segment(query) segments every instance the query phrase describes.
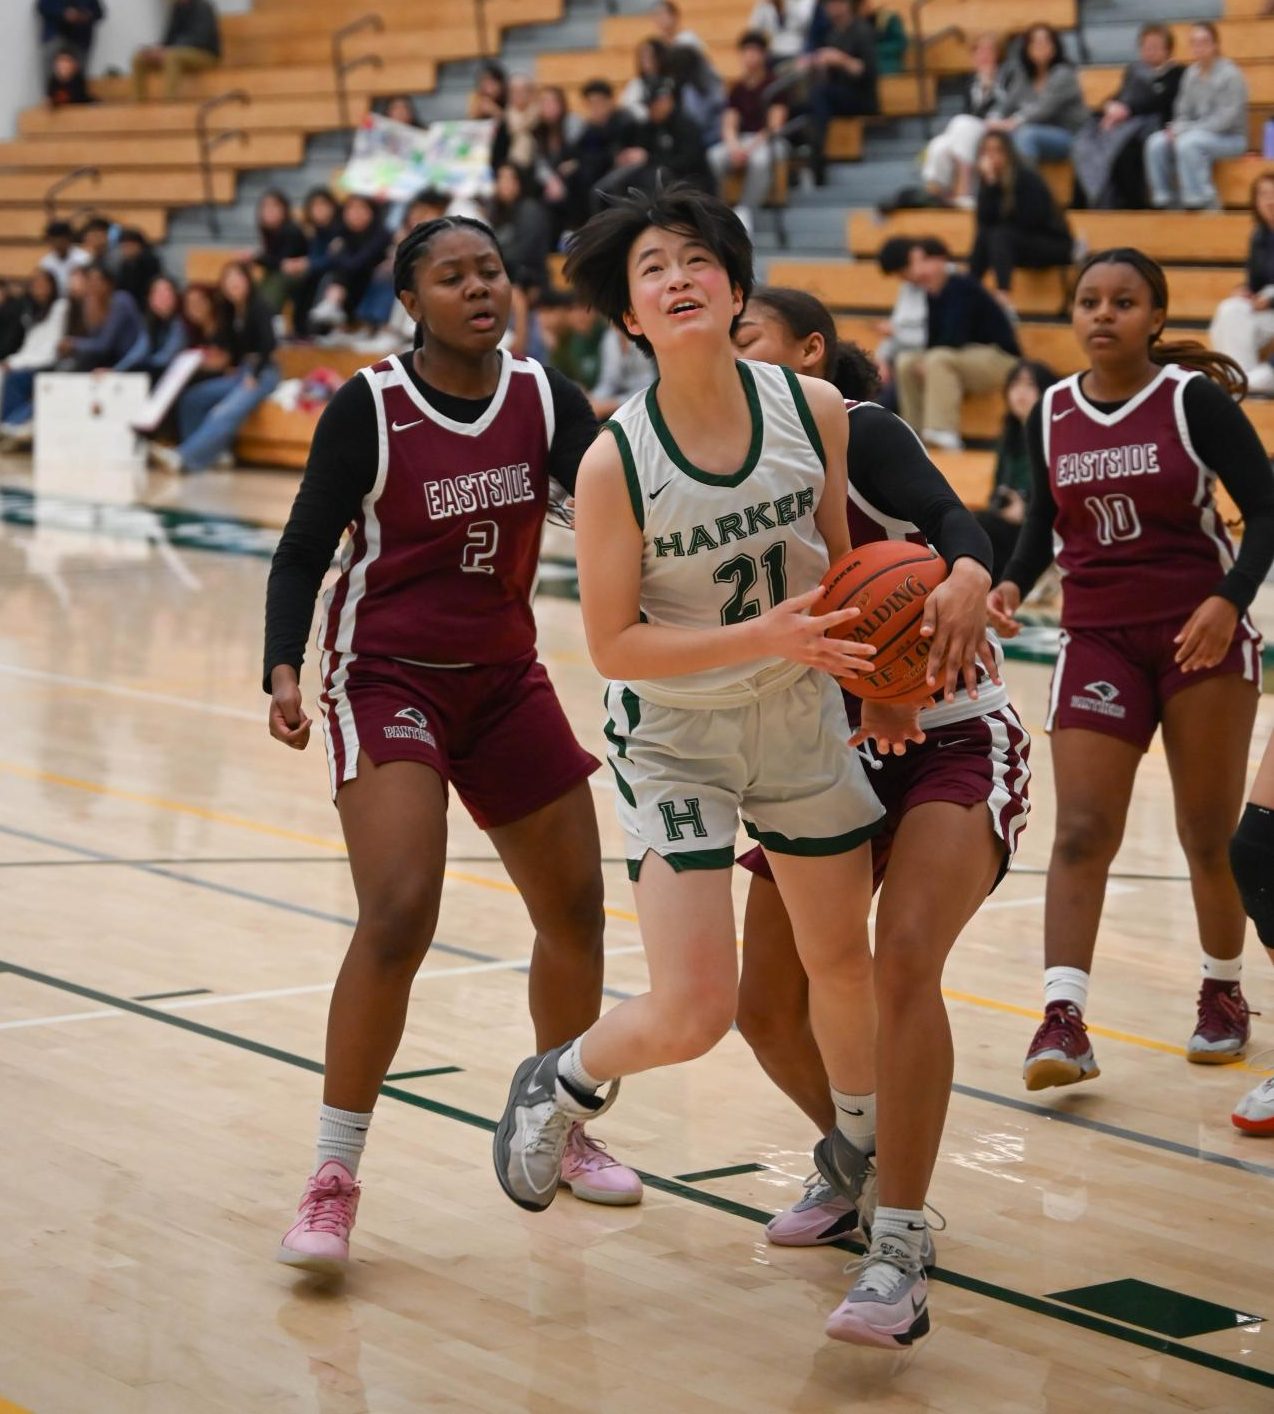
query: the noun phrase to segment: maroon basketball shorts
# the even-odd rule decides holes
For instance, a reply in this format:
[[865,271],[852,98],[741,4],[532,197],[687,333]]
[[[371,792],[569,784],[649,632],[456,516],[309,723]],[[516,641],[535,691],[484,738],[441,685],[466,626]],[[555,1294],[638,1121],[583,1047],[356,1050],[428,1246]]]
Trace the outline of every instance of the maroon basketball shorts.
[[[881,886],[889,860],[893,839],[901,820],[910,809],[927,802],[948,802],[968,807],[984,804],[989,809],[993,828],[1004,847],[1004,860],[993,888],[1007,872],[1029,812],[1029,734],[1010,705],[998,711],[927,729],[924,744],[910,746],[903,756],[878,756],[873,750],[862,748],[868,760],[868,779],[886,811],[885,828],[871,840],[875,890]],[[765,878],[773,877],[762,848],[756,847],[737,860],[744,868]]]
[[1184,673],[1174,660],[1178,646],[1173,640],[1185,621],[1174,619],[1122,628],[1062,630],[1051,686],[1046,731],[1081,728],[1120,738],[1146,751],[1162,718],[1164,704],[1176,694],[1198,682],[1217,676],[1238,675],[1259,687],[1261,672],[1261,637],[1243,615],[1227,655],[1215,667]]
[[342,785],[356,777],[360,749],[377,767],[391,761],[416,761],[434,768],[446,787],[453,785],[478,827],[485,829],[511,824],[559,798],[598,768],[599,762],[578,744],[545,670],[534,654],[510,663],[453,668],[426,667],[397,660],[327,652],[323,656],[323,690],[321,696],[333,799]]

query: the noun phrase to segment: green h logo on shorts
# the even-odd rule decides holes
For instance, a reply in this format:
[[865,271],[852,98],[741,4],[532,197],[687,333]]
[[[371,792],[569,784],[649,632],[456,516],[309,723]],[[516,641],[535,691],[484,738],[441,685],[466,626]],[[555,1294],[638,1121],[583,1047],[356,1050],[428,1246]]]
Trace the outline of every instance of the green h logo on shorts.
[[678,812],[674,802],[661,802],[658,807],[663,820],[668,842],[679,842],[684,840],[683,827],[688,826],[696,838],[707,838],[708,832],[702,820],[699,798],[687,798],[684,802],[684,810]]

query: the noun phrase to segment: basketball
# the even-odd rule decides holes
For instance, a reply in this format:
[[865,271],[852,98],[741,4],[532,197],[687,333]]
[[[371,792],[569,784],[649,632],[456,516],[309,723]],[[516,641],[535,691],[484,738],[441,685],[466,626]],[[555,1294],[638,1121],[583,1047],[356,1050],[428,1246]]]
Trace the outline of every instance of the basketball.
[[926,678],[930,640],[920,637],[924,608],[929,593],[947,577],[948,569],[943,559],[928,546],[902,541],[877,541],[851,550],[828,569],[822,581],[828,594],[814,609],[818,614],[857,606],[861,616],[832,630],[830,636],[873,644],[877,650],[870,675],[837,679],[846,690],[861,698],[905,704],[933,695]]

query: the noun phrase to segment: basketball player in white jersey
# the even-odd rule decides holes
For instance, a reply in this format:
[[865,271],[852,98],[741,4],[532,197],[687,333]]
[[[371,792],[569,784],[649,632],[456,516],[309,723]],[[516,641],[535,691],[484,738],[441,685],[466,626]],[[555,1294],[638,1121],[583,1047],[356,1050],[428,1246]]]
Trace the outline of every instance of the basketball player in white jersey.
[[[729,337],[752,284],[751,250],[742,226],[724,203],[684,187],[618,203],[592,219],[575,238],[566,273],[582,296],[655,356],[660,378],[621,408],[583,460],[576,496],[576,533],[583,615],[592,658],[608,679],[609,752],[652,987],[614,1008],[574,1042],[527,1059],[518,1070],[493,1144],[497,1174],[509,1197],[529,1210],[543,1209],[555,1196],[550,1171],[571,1122],[611,1103],[619,1077],[703,1055],[728,1031],[736,1012],[738,964],[730,874],[738,822],[764,848],[793,923],[797,949],[810,979],[810,1018],[832,1085],[851,1096],[874,1091],[874,1007],[866,923],[871,887],[870,851],[860,847],[879,829],[883,812],[847,739],[841,695],[831,675],[861,672],[871,657],[824,633],[854,610],[809,617],[830,558],[847,550],[844,402],[833,386],[766,365],[736,362]],[[883,735],[915,729],[915,711],[892,709],[867,722]]]

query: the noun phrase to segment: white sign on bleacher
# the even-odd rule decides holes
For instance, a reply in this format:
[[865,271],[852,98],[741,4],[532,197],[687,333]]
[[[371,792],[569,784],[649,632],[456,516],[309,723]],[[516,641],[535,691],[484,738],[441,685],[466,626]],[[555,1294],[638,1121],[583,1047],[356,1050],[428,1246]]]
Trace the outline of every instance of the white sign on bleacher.
[[149,395],[149,378],[143,373],[44,373],[35,379],[34,482],[36,495],[79,498],[111,504],[132,504],[139,500],[146,480],[146,442],[133,430]]
[[495,124],[489,120],[439,120],[423,129],[394,121],[377,114],[368,114],[356,131],[350,158],[340,180],[345,191],[383,201],[407,201],[423,188],[434,187],[450,193],[453,198],[473,198],[486,195],[491,188],[490,151]]

